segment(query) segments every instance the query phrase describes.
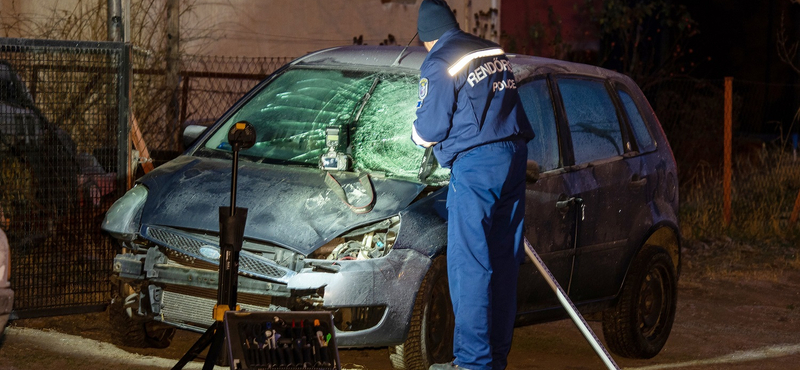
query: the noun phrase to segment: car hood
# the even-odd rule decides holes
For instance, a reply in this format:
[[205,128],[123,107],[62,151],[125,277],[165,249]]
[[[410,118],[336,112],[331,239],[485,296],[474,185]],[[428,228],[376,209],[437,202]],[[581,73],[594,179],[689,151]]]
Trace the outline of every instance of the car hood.
[[[325,182],[326,173],[317,169],[254,163],[241,161],[239,165],[236,206],[248,209],[244,238],[273,243],[307,255],[330,240],[353,228],[395,215],[410,204],[425,186],[423,184],[400,180],[369,177],[374,188],[375,206],[369,213],[359,214],[352,211]],[[140,220],[143,226],[164,226],[203,232],[217,233],[219,229],[219,206],[230,206],[232,162],[228,160],[181,156],[142,177],[139,181],[150,190]],[[355,173],[333,172],[332,174],[341,185],[351,204],[359,206],[369,203],[369,198]]]

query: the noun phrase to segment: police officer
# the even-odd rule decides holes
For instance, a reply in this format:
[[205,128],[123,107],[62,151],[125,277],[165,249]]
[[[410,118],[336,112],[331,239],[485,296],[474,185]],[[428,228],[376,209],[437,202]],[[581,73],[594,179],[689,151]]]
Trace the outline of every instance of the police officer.
[[482,370],[505,369],[510,348],[516,311],[516,285],[518,268],[521,257],[527,153],[526,143],[534,136],[518,97],[516,81],[507,58],[498,45],[461,31],[452,12],[444,0],[424,0],[419,8],[418,29],[419,37],[429,52],[421,67],[416,119],[413,126],[412,139],[416,144],[426,147],[433,146],[435,155],[441,166],[452,169],[447,198],[448,220],[448,241],[447,254],[449,287],[455,315],[454,350],[455,359],[452,363],[431,365],[430,370],[456,369]]

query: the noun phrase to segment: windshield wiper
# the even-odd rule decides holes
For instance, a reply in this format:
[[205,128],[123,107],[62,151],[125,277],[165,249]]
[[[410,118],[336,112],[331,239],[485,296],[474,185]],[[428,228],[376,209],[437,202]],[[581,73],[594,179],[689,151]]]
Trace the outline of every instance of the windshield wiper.
[[350,136],[350,129],[352,125],[358,122],[365,107],[368,102],[372,96],[377,85],[380,81],[380,77],[376,76],[373,80],[370,89],[364,94],[360,100],[360,104],[352,120],[348,124],[345,130],[345,133],[347,137],[347,147],[349,147],[351,143]]

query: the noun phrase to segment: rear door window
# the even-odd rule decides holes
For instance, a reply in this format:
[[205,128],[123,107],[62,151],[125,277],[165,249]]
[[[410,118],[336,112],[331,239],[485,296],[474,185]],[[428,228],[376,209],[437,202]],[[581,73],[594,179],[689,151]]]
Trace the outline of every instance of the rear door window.
[[620,155],[624,153],[623,139],[621,134],[619,120],[611,97],[602,81],[561,78],[558,83],[568,124],[572,139],[575,160],[575,164],[585,163]]
[[557,129],[552,100],[546,79],[539,79],[524,83],[518,88],[519,94],[527,117],[530,122],[536,136],[528,144],[528,159],[536,161],[539,165],[541,171],[547,171],[559,168],[560,160]]
[[655,149],[655,144],[643,118],[639,110],[632,97],[626,92],[622,90],[618,90],[618,94],[631,125],[640,152],[648,152]]

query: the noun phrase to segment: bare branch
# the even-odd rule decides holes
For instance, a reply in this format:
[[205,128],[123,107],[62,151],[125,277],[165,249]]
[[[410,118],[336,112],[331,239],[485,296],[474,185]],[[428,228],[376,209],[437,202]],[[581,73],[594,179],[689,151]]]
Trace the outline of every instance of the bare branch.
[[[786,31],[783,14],[782,14],[776,42],[777,50],[780,60],[786,64],[797,73],[800,74],[800,67],[796,63],[796,57],[798,49],[798,41],[791,43],[788,36],[786,35]],[[800,3],[800,0],[792,0],[790,1]]]

